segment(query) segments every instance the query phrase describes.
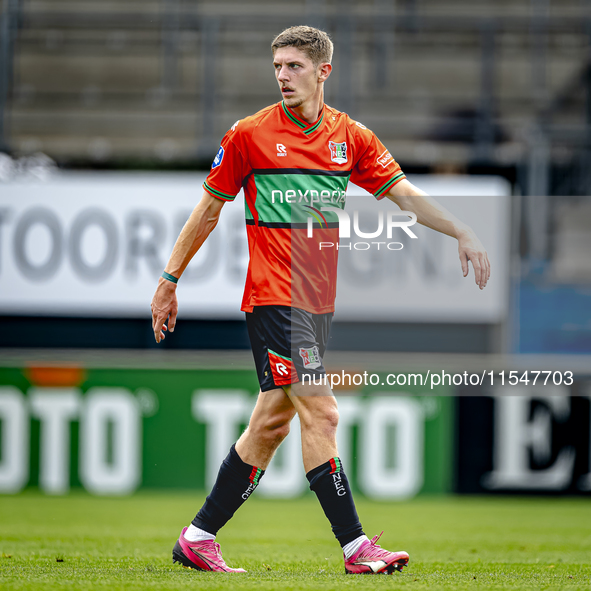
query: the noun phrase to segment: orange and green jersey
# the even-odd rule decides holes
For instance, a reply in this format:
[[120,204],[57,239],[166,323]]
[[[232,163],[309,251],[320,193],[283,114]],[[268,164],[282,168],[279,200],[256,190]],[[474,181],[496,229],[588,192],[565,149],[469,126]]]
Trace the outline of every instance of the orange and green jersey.
[[[333,211],[321,211],[328,207],[344,209],[348,181],[353,182],[380,199],[398,182],[405,178],[399,166],[373,132],[347,115],[325,105],[317,121],[312,124],[302,121],[282,101],[238,122],[226,133],[203,188],[216,198],[231,202],[243,187],[245,196],[245,213],[250,257],[242,306],[242,311],[251,312],[254,306],[282,305],[300,308],[316,314],[333,312],[336,293],[337,248],[320,248],[320,242],[338,244],[338,215]],[[312,219],[312,233],[308,229],[308,218]]]

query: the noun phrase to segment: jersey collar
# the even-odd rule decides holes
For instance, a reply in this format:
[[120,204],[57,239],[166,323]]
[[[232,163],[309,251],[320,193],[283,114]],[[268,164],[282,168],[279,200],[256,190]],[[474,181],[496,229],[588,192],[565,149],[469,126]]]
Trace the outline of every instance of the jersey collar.
[[286,117],[296,126],[303,131],[304,134],[308,136],[315,132],[319,128],[323,121],[324,116],[325,106],[323,105],[320,116],[313,124],[309,124],[296,116],[292,110],[287,107],[282,100],[281,105],[282,109]]

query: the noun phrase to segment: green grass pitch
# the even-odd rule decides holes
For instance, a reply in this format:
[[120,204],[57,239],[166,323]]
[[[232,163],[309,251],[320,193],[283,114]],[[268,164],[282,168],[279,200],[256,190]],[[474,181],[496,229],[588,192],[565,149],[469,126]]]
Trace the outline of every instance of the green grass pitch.
[[270,501],[254,496],[218,535],[227,563],[248,569],[245,575],[201,573],[171,564],[171,549],[182,526],[188,524],[204,497],[185,493],[143,493],[127,498],[98,498],[79,493],[53,498],[30,491],[17,496],[0,496],[0,589],[171,589],[327,590],[390,588],[427,589],[591,589],[591,503],[588,499],[530,498],[421,497],[407,502],[374,502],[358,499],[358,510],[368,536],[385,531],[380,542],[387,549],[409,551],[412,561],[404,571],[390,576],[345,576],[340,550],[314,497],[308,496],[296,501]]

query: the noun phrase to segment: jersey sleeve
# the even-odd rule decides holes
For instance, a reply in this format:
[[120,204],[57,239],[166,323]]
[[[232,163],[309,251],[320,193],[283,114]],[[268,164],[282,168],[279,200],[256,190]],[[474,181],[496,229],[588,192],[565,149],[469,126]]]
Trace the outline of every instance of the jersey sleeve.
[[350,180],[355,184],[363,188],[374,195],[378,200],[383,198],[390,188],[406,178],[399,165],[394,159],[388,150],[380,141],[374,133],[360,124],[354,122],[353,124],[359,128],[355,132],[356,153],[361,155],[355,163]]
[[248,173],[248,163],[241,149],[241,138],[240,134],[237,130],[238,122],[226,134],[223,139],[220,147],[213,161],[211,170],[204,183],[204,189],[213,196],[224,201],[233,201],[242,187],[243,181]]

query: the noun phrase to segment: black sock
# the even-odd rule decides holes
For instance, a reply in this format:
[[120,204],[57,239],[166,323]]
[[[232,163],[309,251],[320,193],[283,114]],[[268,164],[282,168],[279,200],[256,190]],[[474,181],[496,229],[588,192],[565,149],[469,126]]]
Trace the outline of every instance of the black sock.
[[332,526],[332,530],[342,547],[364,534],[356,510],[350,487],[339,458],[337,457],[313,469],[306,475],[310,483],[310,489],[315,492],[326,515]]
[[236,511],[249,497],[258,485],[260,479],[265,471],[243,462],[236,451],[233,444],[229,453],[222,463],[215,483],[203,506],[192,522],[194,526],[214,535],[226,524]]

